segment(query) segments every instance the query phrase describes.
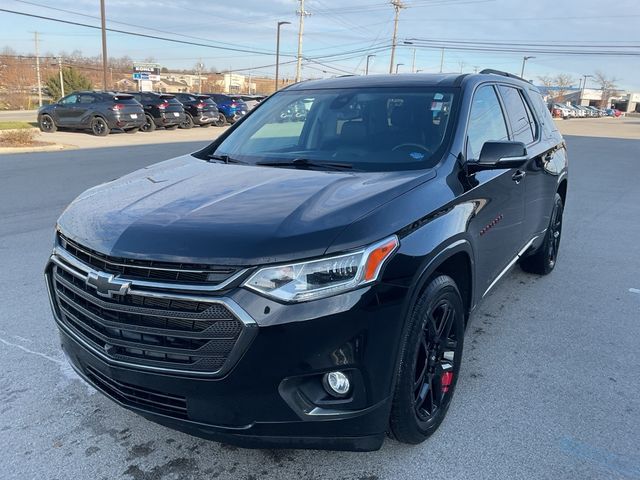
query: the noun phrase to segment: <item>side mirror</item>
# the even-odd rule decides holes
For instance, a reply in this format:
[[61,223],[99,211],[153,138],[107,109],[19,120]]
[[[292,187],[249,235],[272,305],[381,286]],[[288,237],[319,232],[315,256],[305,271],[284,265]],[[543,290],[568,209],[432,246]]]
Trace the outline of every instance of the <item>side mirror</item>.
[[507,168],[517,168],[523,166],[528,159],[526,146],[521,142],[511,141],[490,141],[483,144],[479,159],[477,162],[470,163],[469,166],[476,170]]

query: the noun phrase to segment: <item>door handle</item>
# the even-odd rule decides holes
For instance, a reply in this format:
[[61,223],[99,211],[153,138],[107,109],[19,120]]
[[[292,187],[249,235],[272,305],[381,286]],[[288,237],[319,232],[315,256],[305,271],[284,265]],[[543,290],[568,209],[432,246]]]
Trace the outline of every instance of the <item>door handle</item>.
[[523,180],[526,175],[526,172],[521,170],[518,170],[513,174],[512,179],[517,184],[518,184]]

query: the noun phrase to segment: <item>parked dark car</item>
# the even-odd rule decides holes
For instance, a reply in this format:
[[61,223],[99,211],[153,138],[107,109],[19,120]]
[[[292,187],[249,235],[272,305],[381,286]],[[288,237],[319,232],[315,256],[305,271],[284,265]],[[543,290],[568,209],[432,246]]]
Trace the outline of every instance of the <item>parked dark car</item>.
[[185,112],[185,118],[184,123],[180,124],[180,128],[189,129],[196,125],[207,127],[213,124],[220,126],[224,125],[225,121],[224,117],[220,114],[216,104],[211,98],[205,95],[192,94],[188,93],[178,93],[175,98],[183,104]]
[[44,132],[54,132],[60,127],[75,129],[86,129],[98,136],[106,136],[114,129],[121,129],[128,133],[136,133],[144,123],[144,112],[141,105],[129,94],[119,94],[111,92],[89,91],[78,91],[65,96],[57,102],[41,107],[38,111],[37,119],[40,130]]
[[[80,194],[59,218],[54,252],[46,269],[47,284],[64,351],[79,374],[94,387],[123,406],[154,421],[193,434],[243,446],[376,450],[389,430],[402,443],[417,444],[433,433],[444,419],[459,377],[466,325],[480,302],[517,262],[527,271],[547,275],[556,266],[567,190],[567,157],[564,143],[536,87],[520,78],[492,70],[470,75],[425,74],[357,76],[297,83],[274,94],[239,124],[196,153],[168,160]],[[279,115],[300,101],[311,105],[303,122],[278,123]]]
[[217,94],[208,94],[216,104],[219,110],[225,117],[226,121],[232,124],[241,118],[247,113],[249,109],[245,102],[238,96],[233,96],[222,94]]
[[169,130],[177,129],[181,123],[185,122],[185,112],[182,105],[173,94],[169,94],[150,92],[133,93],[134,98],[143,106],[145,114],[145,122],[141,129],[144,132],[151,132],[159,127],[163,127]]

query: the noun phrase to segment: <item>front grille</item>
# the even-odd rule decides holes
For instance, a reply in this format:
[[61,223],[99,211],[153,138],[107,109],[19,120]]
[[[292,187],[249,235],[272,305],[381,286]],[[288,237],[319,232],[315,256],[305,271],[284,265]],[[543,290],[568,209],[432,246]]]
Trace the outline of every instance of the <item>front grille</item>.
[[233,267],[196,264],[174,263],[131,259],[109,256],[88,248],[84,247],[64,236],[59,234],[59,245],[76,258],[99,271],[115,274],[122,274],[129,278],[149,280],[169,281],[185,283],[205,283],[209,285],[219,285],[228,280],[240,271],[240,268]]
[[[55,255],[48,271],[49,284],[59,322],[94,350],[107,359],[153,370],[213,375],[220,374],[237,358],[249,332],[245,324],[223,299],[170,293],[164,298],[158,298],[157,288],[147,291],[133,287],[122,294],[113,294],[109,297],[99,295],[95,287],[87,284],[87,272],[92,269],[83,263],[88,270],[80,272],[77,265],[69,265],[66,259]],[[157,283],[170,291],[171,283]]]
[[181,396],[165,393],[115,380],[101,373],[97,370],[87,365],[85,373],[90,382],[100,390],[109,396],[128,406],[137,407],[147,411],[166,415],[177,418],[188,419],[186,398]]

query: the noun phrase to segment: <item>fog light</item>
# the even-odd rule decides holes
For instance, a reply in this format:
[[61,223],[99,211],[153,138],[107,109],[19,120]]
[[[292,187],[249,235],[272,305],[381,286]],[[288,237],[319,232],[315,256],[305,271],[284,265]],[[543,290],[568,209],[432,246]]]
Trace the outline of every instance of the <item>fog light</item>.
[[335,397],[343,397],[347,396],[350,391],[350,387],[351,387],[349,379],[343,372],[337,371],[333,371],[335,372],[330,372],[324,375],[323,380],[324,386],[329,394]]

